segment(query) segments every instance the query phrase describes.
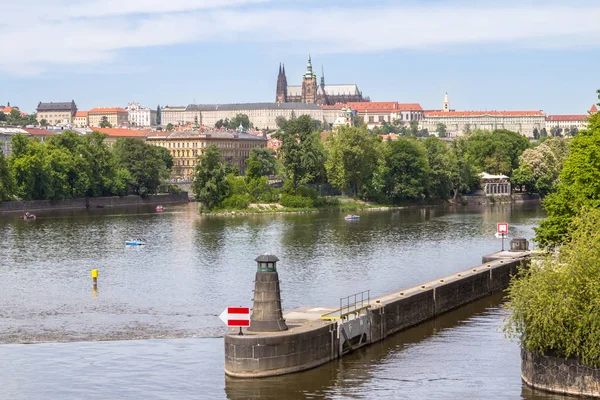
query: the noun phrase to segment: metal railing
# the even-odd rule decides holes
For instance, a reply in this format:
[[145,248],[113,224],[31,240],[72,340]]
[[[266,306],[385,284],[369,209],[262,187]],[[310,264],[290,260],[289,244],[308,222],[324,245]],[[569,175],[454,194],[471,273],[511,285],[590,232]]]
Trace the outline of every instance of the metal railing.
[[336,310],[321,316],[321,320],[335,320],[347,318],[350,314],[357,314],[361,311],[370,308],[370,289],[365,291],[359,292],[340,299],[340,307]]

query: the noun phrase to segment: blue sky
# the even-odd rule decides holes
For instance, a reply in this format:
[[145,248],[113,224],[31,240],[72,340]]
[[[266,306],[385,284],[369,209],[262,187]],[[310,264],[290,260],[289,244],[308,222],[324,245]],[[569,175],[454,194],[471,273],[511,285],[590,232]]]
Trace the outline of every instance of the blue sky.
[[327,83],[354,83],[374,101],[418,102],[426,109],[440,109],[445,91],[449,93],[452,108],[459,110],[543,110],[550,114],[583,114],[597,99],[595,92],[600,86],[600,1],[513,0],[509,1],[423,1],[209,0],[32,0],[21,2],[0,0],[0,9],[4,15],[0,24],[0,104],[10,103],[31,112],[39,101],[76,101],[80,110],[103,106],[123,106],[134,100],[148,106],[212,103],[274,101],[279,62],[285,62],[288,84],[299,84],[310,52],[319,77],[323,64]]

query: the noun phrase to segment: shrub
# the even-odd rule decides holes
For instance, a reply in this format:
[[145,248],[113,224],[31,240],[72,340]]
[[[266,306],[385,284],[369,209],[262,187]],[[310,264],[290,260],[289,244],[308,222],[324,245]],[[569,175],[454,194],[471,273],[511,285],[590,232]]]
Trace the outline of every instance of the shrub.
[[522,268],[510,284],[508,308],[512,311],[505,327],[508,336],[519,339],[524,347],[529,351],[537,353],[550,353],[560,357],[576,356],[585,364],[592,367],[600,367],[600,347],[598,343],[600,336],[600,232],[597,227],[600,226],[600,209],[584,209],[572,220],[570,241],[563,245],[557,255],[551,255],[535,261],[529,269]]
[[178,186],[174,185],[169,185],[168,188],[168,193],[173,194],[180,194],[184,191]]
[[230,197],[226,198],[221,204],[221,208],[230,209],[247,209],[250,203],[250,199],[248,195],[243,195],[235,194]]
[[309,187],[301,186],[297,188],[296,194],[303,197],[307,197],[312,199],[314,200],[318,198],[318,192],[314,189]]
[[285,207],[294,208],[312,208],[314,204],[313,199],[308,197],[304,197],[285,193],[281,195],[280,204]]

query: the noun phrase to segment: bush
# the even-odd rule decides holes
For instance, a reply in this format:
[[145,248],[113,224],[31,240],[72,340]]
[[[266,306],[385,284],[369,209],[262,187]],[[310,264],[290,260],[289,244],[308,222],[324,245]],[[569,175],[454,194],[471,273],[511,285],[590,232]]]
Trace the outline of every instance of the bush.
[[521,343],[528,351],[536,353],[550,353],[556,356],[566,358],[572,356],[578,357],[582,363],[595,368],[600,367],[600,347],[598,343],[600,336],[600,234],[600,209],[583,209],[574,219],[570,227],[571,235],[570,241],[563,245],[557,255],[551,255],[535,261],[529,269],[521,269],[517,277],[512,280],[509,289],[509,308],[512,312],[505,327],[508,336],[519,339]]
[[314,204],[313,199],[308,197],[304,197],[285,193],[281,195],[280,204],[285,207],[294,208],[312,208]]
[[169,185],[168,188],[168,193],[173,194],[180,194],[184,191],[178,186],[174,185]]
[[228,209],[247,209],[250,203],[250,199],[248,195],[240,195],[236,194],[229,197],[224,200],[221,204],[221,208]]
[[307,197],[312,199],[314,200],[318,198],[318,192],[314,189],[309,187],[301,186],[297,188],[296,194],[303,197]]

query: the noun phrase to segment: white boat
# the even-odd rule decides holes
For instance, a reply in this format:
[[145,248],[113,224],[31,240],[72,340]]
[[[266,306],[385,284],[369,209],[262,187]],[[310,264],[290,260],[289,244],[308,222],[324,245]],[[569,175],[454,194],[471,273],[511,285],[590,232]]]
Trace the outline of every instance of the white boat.
[[360,216],[358,215],[347,215],[343,218],[345,218],[345,220],[359,220],[360,218]]
[[125,244],[128,246],[144,246],[145,244],[145,242],[141,240],[137,239],[132,239],[134,240],[129,240],[125,241]]

